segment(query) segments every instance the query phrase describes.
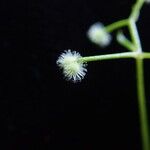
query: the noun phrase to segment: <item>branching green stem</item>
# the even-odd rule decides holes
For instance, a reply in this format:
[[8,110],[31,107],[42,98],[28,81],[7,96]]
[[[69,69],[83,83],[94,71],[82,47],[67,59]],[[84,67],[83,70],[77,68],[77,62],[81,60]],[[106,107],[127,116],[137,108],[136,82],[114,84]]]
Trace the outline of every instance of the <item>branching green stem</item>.
[[[143,150],[150,150],[150,146],[149,133],[147,111],[145,95],[144,74],[143,63],[143,59],[140,58],[142,57],[137,57],[136,60],[136,65],[137,83],[137,92],[139,108],[140,123],[141,127],[141,132],[142,144]],[[129,16],[130,20],[129,28],[133,42],[137,47],[137,51],[139,54],[138,56],[142,55],[143,53],[139,36],[138,31],[136,25],[136,21],[137,21],[139,17],[140,11],[145,1],[143,0],[137,0],[137,1],[133,7],[132,10],[130,17]]]
[[129,24],[128,25],[131,37],[133,44],[134,46],[135,44],[136,50],[136,51],[141,52],[142,52],[142,49],[140,40],[137,28],[134,20],[132,18],[129,20]]
[[135,45],[126,38],[122,31],[118,31],[117,36],[116,34],[116,39],[120,45],[121,45],[127,49],[132,51],[136,51],[137,47],[136,49]]
[[146,102],[145,98],[144,79],[143,63],[143,59],[150,59],[150,53],[146,53],[142,51],[141,43],[138,32],[137,28],[136,23],[139,17],[140,13],[140,11],[145,1],[146,0],[137,0],[135,4],[133,5],[131,13],[128,19],[123,19],[125,20],[118,21],[107,26],[105,28],[107,32],[112,32],[115,30],[117,30],[123,27],[128,27],[130,34],[131,38],[131,42],[129,41],[124,37],[121,39],[122,38],[117,38],[117,40],[119,43],[120,44],[132,52],[119,53],[115,54],[110,54],[95,56],[83,57],[79,59],[79,61],[86,62],[94,61],[98,61],[114,59],[133,58],[135,59],[136,63],[137,91],[138,100],[139,108],[140,124],[141,130],[142,144],[143,150],[150,150],[150,142],[148,121],[147,112]]

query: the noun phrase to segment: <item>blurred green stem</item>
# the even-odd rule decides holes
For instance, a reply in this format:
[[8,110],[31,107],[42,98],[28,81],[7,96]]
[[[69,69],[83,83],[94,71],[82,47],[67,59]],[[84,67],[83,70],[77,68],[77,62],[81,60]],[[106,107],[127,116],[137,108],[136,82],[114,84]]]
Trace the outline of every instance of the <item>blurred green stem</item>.
[[137,0],[137,2],[133,5],[130,17],[129,29],[133,43],[134,44],[136,45],[137,49],[137,53],[139,53],[138,57],[136,59],[136,66],[137,84],[137,92],[138,100],[139,112],[140,122],[141,134],[142,146],[143,150],[150,150],[149,130],[148,125],[147,109],[146,104],[145,93],[144,76],[144,72],[143,59],[139,55],[143,53],[140,40],[138,31],[136,25],[136,21],[137,21],[139,17],[140,11],[145,1],[146,0]]
[[131,13],[128,19],[126,19],[119,21],[113,23],[105,27],[105,28],[107,32],[111,32],[115,30],[117,30],[123,27],[128,27],[130,34],[131,38],[131,42],[125,37],[123,33],[120,32],[118,35],[117,39],[118,43],[125,47],[126,48],[132,52],[119,53],[94,56],[84,57],[82,57],[78,60],[84,62],[94,61],[98,61],[114,59],[130,58],[134,58],[136,62],[136,70],[137,88],[138,104],[139,108],[140,124],[141,132],[142,144],[143,150],[150,150],[149,124],[148,121],[147,111],[145,95],[144,75],[144,71],[143,60],[146,59],[150,59],[150,53],[144,52],[142,50],[141,42],[139,36],[139,34],[137,28],[136,23],[139,17],[140,11],[145,1],[146,0],[137,0],[135,4],[133,5]]
[[142,144],[143,150],[150,150],[149,130],[148,124],[148,120],[146,102],[145,95],[144,74],[143,67],[144,69],[143,63],[143,59],[146,58],[150,58],[150,53],[145,53],[142,51],[141,42],[139,36],[138,29],[137,31],[136,21],[137,21],[139,17],[140,11],[145,1],[146,0],[137,0],[135,4],[133,5],[131,13],[128,19],[123,19],[125,20],[118,21],[107,26],[106,27],[107,32],[111,32],[117,29],[119,29],[123,27],[128,27],[130,34],[131,38],[131,42],[127,40],[123,33],[120,33],[121,36],[118,36],[117,39],[118,43],[120,44],[132,52],[121,53],[115,54],[111,54],[96,56],[82,57],[80,60],[80,61],[85,62],[92,61],[113,59],[128,58],[135,58],[136,62],[136,66],[137,84],[137,88],[138,104],[139,108],[140,124],[141,132]]
[[139,110],[140,122],[141,134],[143,146],[143,150],[150,150],[149,143],[150,142],[149,139],[149,134],[148,123],[147,110],[145,96],[145,91],[144,80],[143,59],[139,58],[137,58],[136,61],[136,67],[137,83],[137,92],[138,100]]

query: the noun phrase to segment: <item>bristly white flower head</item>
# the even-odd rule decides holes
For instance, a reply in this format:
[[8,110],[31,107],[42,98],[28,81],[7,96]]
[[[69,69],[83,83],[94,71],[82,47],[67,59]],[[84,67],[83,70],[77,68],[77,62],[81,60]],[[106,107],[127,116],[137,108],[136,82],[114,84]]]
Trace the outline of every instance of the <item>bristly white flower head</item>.
[[100,46],[101,47],[105,47],[109,45],[111,41],[112,37],[111,39],[111,36],[106,30],[103,24],[99,22],[98,22],[96,23],[95,23],[92,25],[91,26],[87,32],[87,35],[90,40],[94,43]]
[[63,52],[59,57],[56,63],[57,63],[58,66],[62,69],[63,69],[63,73],[66,79],[68,80],[72,80],[74,82],[81,81],[84,77],[87,71],[86,67],[85,69],[86,64],[78,60],[82,57],[78,52],[75,51],[67,50]]

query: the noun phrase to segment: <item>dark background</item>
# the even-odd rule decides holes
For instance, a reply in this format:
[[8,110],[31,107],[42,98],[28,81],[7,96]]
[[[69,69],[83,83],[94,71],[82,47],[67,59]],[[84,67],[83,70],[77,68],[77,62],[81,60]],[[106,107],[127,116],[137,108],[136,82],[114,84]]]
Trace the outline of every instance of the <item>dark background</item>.
[[[118,20],[128,17],[132,4],[136,1],[130,0],[72,0],[20,0],[0,0],[0,59],[1,63],[0,76],[0,114],[2,128],[1,129],[2,142],[5,146],[0,149],[17,150],[30,150],[44,150],[48,149],[53,150],[57,149],[84,150],[107,150],[111,149],[120,150],[141,150],[139,126],[138,108],[136,92],[135,63],[133,59],[123,60],[118,60],[88,63],[88,72],[84,80],[80,83],[74,84],[64,80],[61,70],[57,67],[56,62],[59,55],[65,50],[70,49],[78,51],[83,56],[123,52],[127,51],[116,43],[114,33],[113,34],[114,39],[109,47],[102,49],[89,41],[86,36],[86,32],[91,24],[99,21],[106,25]],[[144,51],[149,52],[150,27],[150,6],[144,4],[138,24],[138,27]],[[150,74],[149,69],[150,65],[150,61],[146,60],[144,64],[145,70],[145,77],[147,104],[150,109],[149,91],[150,89]]]

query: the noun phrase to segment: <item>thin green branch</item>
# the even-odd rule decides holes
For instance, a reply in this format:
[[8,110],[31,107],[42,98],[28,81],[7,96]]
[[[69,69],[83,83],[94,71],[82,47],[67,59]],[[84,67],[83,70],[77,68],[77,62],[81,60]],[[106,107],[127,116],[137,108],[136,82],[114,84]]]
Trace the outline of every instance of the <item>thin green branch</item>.
[[105,28],[107,32],[111,32],[119,28],[121,28],[128,25],[129,20],[127,19],[122,20],[118,21],[106,26]]
[[100,55],[92,56],[82,57],[78,60],[83,62],[98,61],[106,60],[115,59],[130,58],[136,58],[137,52],[125,52],[123,53],[118,53],[112,54]]
[[133,51],[137,50],[136,49],[135,45],[133,45],[133,43],[128,40],[125,36],[122,31],[119,31],[117,34],[116,38],[118,43],[127,49]]
[[140,11],[145,1],[146,0],[137,0],[137,2],[133,5],[131,13],[129,18],[131,18],[135,20],[135,23],[137,21],[139,17]]
[[144,78],[143,64],[143,60],[139,58],[137,58],[136,61],[136,67],[137,73],[136,71],[137,77],[137,92],[138,96],[139,112],[140,119],[141,131],[141,137],[143,145],[141,146],[143,146],[143,150],[150,150],[150,148],[149,141],[150,143],[149,137],[148,120],[147,114],[147,110],[145,97],[145,93]]
[[79,58],[79,61],[85,62],[98,61],[107,60],[116,59],[131,58],[147,59],[150,59],[150,53],[146,52],[138,53],[140,52],[125,52],[121,53],[117,53],[101,55],[90,56],[84,57]]
[[147,52],[143,52],[141,55],[142,58],[146,59],[150,59],[150,53]]
[[141,52],[142,52],[142,49],[140,40],[138,32],[135,21],[131,18],[129,21],[129,26],[128,24],[130,34],[131,36],[132,41],[136,48],[136,51]]

